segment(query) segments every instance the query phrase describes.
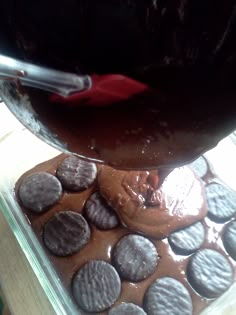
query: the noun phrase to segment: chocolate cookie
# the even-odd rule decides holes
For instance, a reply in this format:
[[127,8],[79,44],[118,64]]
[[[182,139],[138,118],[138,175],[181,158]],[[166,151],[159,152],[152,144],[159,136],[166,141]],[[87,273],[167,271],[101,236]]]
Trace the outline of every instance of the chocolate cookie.
[[62,194],[62,187],[60,181],[54,176],[48,173],[44,172],[39,172],[29,176],[24,179],[19,188],[18,195],[21,202],[24,207],[29,210],[39,213],[47,210],[56,203],[57,203],[60,198]]
[[153,243],[143,236],[131,234],[123,237],[115,246],[112,255],[112,260],[115,267],[121,276],[124,279],[136,282],[146,279],[149,275],[153,273],[158,263],[158,254],[156,249]]
[[236,260],[236,221],[233,221],[226,225],[226,226],[224,229],[223,236],[222,238],[224,246],[229,255],[235,260]]
[[187,269],[187,273],[188,279],[193,288],[201,295],[207,298],[215,298],[219,296],[225,292],[231,285],[233,281],[233,273],[232,268],[230,264],[226,258],[221,254],[215,250],[209,249],[204,249],[199,251],[191,257]]
[[103,230],[110,229],[117,227],[119,224],[119,220],[116,213],[115,212],[107,203],[105,199],[97,192],[93,193],[95,194],[92,194],[86,203],[85,208],[85,213],[88,219],[98,228]]
[[200,157],[191,163],[189,165],[198,176],[202,178],[205,176],[208,170],[208,166],[206,161],[204,157],[202,156]]
[[96,177],[97,173],[97,169],[95,164],[93,163],[82,160],[75,156],[71,155],[59,164],[56,174],[58,178],[61,182],[63,187],[64,188],[71,191],[78,191],[83,190],[89,187],[94,181]]
[[148,289],[145,294],[144,301],[144,308],[148,315],[165,315],[169,314],[180,315],[192,315],[192,301],[190,295],[188,291],[182,283],[173,278],[168,277],[164,277],[156,280]]
[[54,254],[58,256],[64,256],[71,255],[79,251],[83,246],[87,244],[90,238],[91,233],[88,224],[82,215],[71,211],[64,211],[54,215],[46,224],[44,227],[43,236],[45,246]]
[[146,315],[146,314],[142,308],[132,303],[122,303],[109,310],[108,315]]
[[227,187],[217,183],[212,183],[207,186],[206,187],[206,192],[208,208],[208,215],[210,219],[216,222],[225,222],[231,218],[236,214],[236,193]]
[[120,294],[121,288],[121,282],[118,274],[113,266],[106,262],[101,260],[93,260],[84,265],[76,274],[73,279],[72,283],[72,287],[73,295],[76,301],[80,307],[84,310],[88,312],[98,312],[103,311],[110,307],[118,298]]
[[170,235],[168,239],[171,246],[174,251],[178,254],[184,255],[188,255],[199,249],[202,244],[204,241],[205,235],[205,231],[203,226],[201,222],[198,222],[184,229],[175,232]]

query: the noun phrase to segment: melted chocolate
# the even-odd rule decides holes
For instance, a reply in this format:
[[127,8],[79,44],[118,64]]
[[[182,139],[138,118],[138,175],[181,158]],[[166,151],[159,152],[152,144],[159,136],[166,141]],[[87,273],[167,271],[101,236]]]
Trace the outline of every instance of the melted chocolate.
[[[109,164],[117,168],[130,169],[145,169],[166,166],[179,166],[191,161],[206,150],[215,146],[219,140],[236,128],[236,116],[235,101],[231,94],[227,95],[201,96],[205,92],[196,88],[195,94],[186,97],[182,95],[170,95],[148,92],[138,95],[132,99],[105,108],[83,107],[68,107],[67,105],[53,104],[48,101],[47,95],[39,92],[30,92],[31,103],[41,121],[47,126],[66,144],[69,151],[77,153],[81,156]],[[224,100],[225,108],[220,107]]]
[[[146,279],[137,283],[133,283],[123,280],[121,294],[115,305],[121,302],[130,302],[138,305],[142,307],[144,295],[147,289],[157,278],[166,277],[172,277],[182,282],[190,293],[193,303],[193,314],[197,315],[213,301],[202,297],[194,291],[187,280],[186,267],[191,256],[184,256],[175,254],[172,250],[168,242],[168,238],[160,239],[149,237],[156,247],[160,258],[155,272]],[[59,258],[46,251],[51,262],[52,262],[66,287],[71,294],[71,280],[76,273],[87,261],[101,259],[111,263],[111,254],[115,244],[119,241],[121,237],[134,232],[128,228],[120,226],[111,230],[103,231],[98,229],[92,224],[92,236],[90,242],[78,253],[71,256]],[[68,209],[83,214],[83,209],[86,201],[93,191],[97,190],[101,181],[99,177],[103,171],[103,166],[98,166],[98,182],[85,191],[76,193],[71,193],[65,191],[60,202],[51,208],[48,212],[38,215],[32,212],[22,209],[27,217],[40,242],[44,246],[42,238],[42,230],[46,222],[56,213]],[[229,257],[224,248],[221,238],[222,230],[225,224],[216,224],[206,217],[201,220],[203,224],[205,232],[205,239],[200,249],[211,248],[217,250],[225,256],[235,270],[236,264],[234,260]],[[30,174],[40,171],[45,171],[55,175],[58,164],[66,157],[62,155],[49,161],[42,163],[26,173],[20,178],[16,185],[16,194],[23,179]],[[145,180],[149,175],[148,185],[157,188],[158,184],[156,177],[159,174],[155,171],[150,172],[144,172]],[[192,185],[202,190],[199,180],[193,177],[193,182],[187,181],[190,185],[190,192]],[[114,179],[109,181],[111,191],[117,189],[117,183]],[[104,169],[112,175],[113,173],[107,165]],[[201,198],[197,202],[202,203],[202,195],[196,194]],[[204,207],[202,215],[206,214]],[[102,312],[101,315],[107,314],[107,312]],[[182,218],[183,222],[188,219]],[[114,173],[119,172],[114,169]],[[132,177],[128,181],[132,182]],[[140,174],[140,171],[135,174]]]
[[155,238],[163,238],[167,236],[172,232],[201,220],[206,216],[207,210],[205,200],[205,195],[202,183],[193,173],[189,168],[185,167],[177,168],[168,175],[158,190],[153,185],[149,184],[148,179],[154,172],[119,171],[107,166],[102,166],[98,176],[98,181],[100,192],[108,202],[117,212],[123,223],[130,229]]
[[69,108],[50,103],[47,96],[42,93],[30,93],[31,102],[39,117],[59,138],[66,143],[70,151],[109,164],[118,168],[154,168],[167,165],[182,165],[192,160],[208,149],[215,146],[218,141],[230,133],[236,126],[236,111],[235,107],[236,95],[234,86],[236,69],[235,44],[236,30],[236,17],[235,0],[231,0],[224,4],[219,0],[196,1],[190,0],[170,1],[136,0],[115,1],[105,0],[97,4],[93,1],[49,1],[44,0],[37,3],[27,0],[5,0],[1,2],[3,17],[3,32],[14,47],[15,54],[37,63],[69,71],[87,73],[119,73],[130,76],[150,85],[157,91],[150,90],[124,102],[103,109],[87,108]]

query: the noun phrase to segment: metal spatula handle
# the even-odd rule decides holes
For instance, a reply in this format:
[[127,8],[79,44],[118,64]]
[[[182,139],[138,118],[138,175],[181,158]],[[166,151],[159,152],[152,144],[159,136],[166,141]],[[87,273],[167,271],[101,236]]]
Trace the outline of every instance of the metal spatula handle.
[[86,75],[78,75],[71,73],[64,72],[50,69],[32,64],[18,60],[0,54],[0,78],[5,79],[16,79],[23,85],[37,88],[57,94],[65,97],[69,96],[74,93],[86,90],[91,88],[92,82],[90,76]]

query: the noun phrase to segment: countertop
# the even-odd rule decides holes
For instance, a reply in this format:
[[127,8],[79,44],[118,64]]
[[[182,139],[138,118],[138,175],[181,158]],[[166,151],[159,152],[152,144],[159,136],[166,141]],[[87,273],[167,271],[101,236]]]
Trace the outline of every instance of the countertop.
[[[3,214],[0,210],[0,283],[9,307],[12,315],[54,315],[56,314],[53,309],[30,265],[27,259],[21,249]],[[16,128],[23,128],[8,110],[3,103],[0,103],[0,142],[4,139],[6,135]],[[0,151],[0,157],[2,154]]]

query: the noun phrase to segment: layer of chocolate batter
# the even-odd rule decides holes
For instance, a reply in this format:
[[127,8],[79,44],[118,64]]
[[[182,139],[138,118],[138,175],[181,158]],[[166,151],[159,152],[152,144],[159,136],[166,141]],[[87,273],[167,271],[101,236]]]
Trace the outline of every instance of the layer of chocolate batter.
[[158,190],[153,183],[156,173],[152,172],[119,171],[107,166],[102,166],[98,176],[98,182],[100,193],[117,212],[123,223],[131,229],[152,237],[161,238],[168,236],[173,231],[183,228],[203,219],[206,215],[207,209],[205,202],[205,195],[201,181],[197,178],[190,169],[184,167],[178,168],[173,171],[167,176]]
[[[158,278],[167,276],[175,278],[183,283],[190,293],[193,303],[193,314],[196,315],[202,310],[210,304],[213,300],[204,298],[197,294],[188,283],[186,272],[186,266],[191,256],[184,256],[175,254],[171,248],[167,238],[159,239],[148,236],[144,233],[155,245],[157,249],[159,257],[158,265],[155,272],[146,279],[140,282],[134,283],[122,280],[122,289],[120,297],[115,304],[122,302],[130,302],[142,306],[144,293],[153,281]],[[97,229],[94,225],[90,224],[92,232],[92,236],[90,242],[78,253],[74,255],[66,257],[57,257],[53,255],[45,248],[47,254],[64,283],[71,294],[71,282],[74,275],[86,262],[95,259],[102,259],[111,262],[111,253],[113,247],[123,235],[134,233],[134,224],[130,229],[121,225],[116,228],[110,230],[104,231]],[[80,213],[84,213],[83,208],[88,197],[95,191],[96,191],[101,183],[102,166],[98,165],[98,181],[87,190],[77,193],[71,193],[65,191],[60,201],[48,211],[41,214],[37,214],[22,208],[22,209],[43,247],[42,233],[45,223],[56,213],[67,209]],[[216,224],[207,217],[203,218],[206,213],[204,201],[201,213],[201,217],[197,217],[196,221],[202,218],[202,222],[205,230],[206,236],[201,248],[210,248],[215,249],[224,255],[235,270],[236,264],[234,260],[229,257],[225,250],[221,240],[222,229],[225,224]],[[18,200],[17,193],[19,186],[25,177],[36,172],[43,171],[48,172],[55,175],[58,164],[66,157],[63,154],[51,160],[43,163],[30,170],[21,177],[16,185],[16,196]],[[151,187],[157,187],[159,178],[155,180],[158,174],[155,170],[151,172],[144,172],[144,177],[151,174],[148,182]],[[216,179],[209,169],[205,178],[208,183]],[[116,182],[110,181],[111,191],[114,183],[114,190],[117,189]],[[108,312],[103,312],[99,314],[105,315]],[[106,170],[109,172],[109,167],[105,166]],[[200,181],[197,177],[195,181]],[[111,200],[114,198],[110,195]],[[175,228],[179,228],[178,224]],[[113,170],[110,170],[111,175]]]

